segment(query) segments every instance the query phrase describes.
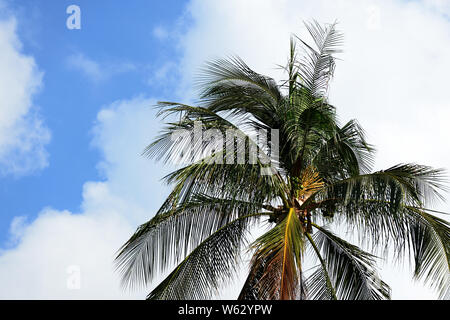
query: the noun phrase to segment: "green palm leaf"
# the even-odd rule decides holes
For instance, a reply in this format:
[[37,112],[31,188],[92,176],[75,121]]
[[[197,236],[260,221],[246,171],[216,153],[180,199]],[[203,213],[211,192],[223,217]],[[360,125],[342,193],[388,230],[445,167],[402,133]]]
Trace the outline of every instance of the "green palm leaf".
[[317,244],[322,253],[338,297],[344,300],[377,300],[390,298],[390,287],[378,277],[375,271],[374,256],[343,240],[324,228],[315,225],[318,231],[314,236],[314,240]]
[[239,262],[240,249],[245,239],[245,234],[248,229],[249,223],[262,215],[260,214],[249,215],[243,216],[225,225],[216,231],[201,243],[170,273],[168,277],[164,280],[148,295],[147,299],[207,299],[211,297],[212,292],[217,292],[227,279],[235,275],[237,266]]
[[[122,274],[122,286],[131,288],[136,284],[148,284],[154,277],[156,273],[166,270],[168,266],[179,261],[209,236],[232,221],[262,209],[256,204],[234,199],[222,199],[201,195],[197,195],[194,199],[170,211],[158,213],[154,218],[139,227],[135,233],[122,247],[116,259],[117,267]],[[245,219],[241,224],[245,223]]]
[[257,285],[259,289],[258,297],[266,299],[292,299],[298,297],[301,285],[301,263],[304,243],[302,226],[294,209],[292,207],[284,220],[265,234],[256,240],[252,247],[255,251],[253,265],[263,264],[265,267],[262,275]]

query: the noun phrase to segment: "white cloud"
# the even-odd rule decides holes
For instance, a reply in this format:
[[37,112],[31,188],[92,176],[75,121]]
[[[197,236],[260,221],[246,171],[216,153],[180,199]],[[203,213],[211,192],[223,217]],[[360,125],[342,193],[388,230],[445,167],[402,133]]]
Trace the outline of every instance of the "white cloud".
[[162,199],[167,190],[161,184],[160,180],[168,168],[161,170],[161,166],[153,161],[141,156],[144,147],[151,142],[158,133],[160,129],[154,126],[155,112],[154,107],[156,100],[146,99],[139,97],[129,100],[117,101],[102,109],[98,114],[97,123],[94,129],[95,136],[92,144],[101,150],[104,159],[99,164],[100,169],[108,180],[108,184],[115,194],[120,195],[128,204],[132,203],[146,210],[137,214],[130,210],[126,214],[129,220],[137,217],[142,223],[142,217],[148,218],[162,205],[155,200]]
[[0,143],[0,175],[11,174],[20,176],[48,166],[48,155],[44,146],[50,142],[50,133],[39,116],[37,108],[33,104],[33,97],[42,85],[42,72],[39,71],[33,58],[22,53],[22,46],[16,32],[16,21],[13,17],[6,20],[0,20]]
[[15,217],[14,217],[10,224],[9,235],[10,233],[9,245],[11,246],[16,245],[16,242],[23,236],[26,225],[27,216],[17,216]]
[[[121,295],[113,272],[111,263],[114,251],[133,229],[114,211],[92,212],[88,214],[77,215],[66,211],[57,211],[49,209],[43,211],[35,221],[27,227],[18,246],[13,250],[6,251],[0,258],[0,277],[3,286],[0,292],[0,299],[30,299],[97,298],[113,298]],[[80,270],[80,290],[71,290],[67,285],[71,275],[66,272],[70,266],[77,266]],[[100,185],[90,185],[86,188],[85,193],[95,193],[105,186]],[[108,195],[104,194],[106,200]]]
[[[151,161],[139,156],[144,147],[157,132],[148,123],[154,116],[154,110],[150,107],[155,101],[142,98],[138,98],[126,101],[118,101],[108,106],[103,107],[98,116],[94,131],[94,144],[102,152],[104,159],[100,167],[106,178],[105,182],[85,182],[83,189],[83,200],[80,213],[45,208],[34,221],[26,224],[23,217],[14,218],[11,227],[11,236],[17,246],[3,251],[0,256],[0,299],[81,299],[144,298],[147,292],[126,292],[119,289],[119,276],[113,269],[113,259],[118,249],[130,236],[138,225],[153,215],[164,198],[164,187],[154,188],[162,174]],[[68,284],[74,275],[71,271],[80,270],[80,289],[74,289]]]
[[87,77],[93,79],[94,81],[98,81],[103,78],[102,71],[99,64],[93,60],[87,57],[80,53],[74,54],[68,57],[67,62],[70,67],[77,69],[84,73]]
[[76,53],[69,56],[66,61],[68,67],[72,69],[80,71],[86,77],[93,82],[97,83],[108,79],[116,75],[136,70],[136,66],[129,62],[100,63],[96,61],[91,58],[86,56],[82,53]]
[[450,3],[446,0],[425,0],[425,4],[433,9],[434,9],[440,14],[447,15],[445,16],[450,17]]
[[150,74],[146,82],[150,86],[153,88],[158,88],[158,90],[165,89],[169,91],[173,94],[173,87],[178,84],[179,74],[179,67],[175,62],[171,61],[167,61],[159,65],[155,66],[151,69]]

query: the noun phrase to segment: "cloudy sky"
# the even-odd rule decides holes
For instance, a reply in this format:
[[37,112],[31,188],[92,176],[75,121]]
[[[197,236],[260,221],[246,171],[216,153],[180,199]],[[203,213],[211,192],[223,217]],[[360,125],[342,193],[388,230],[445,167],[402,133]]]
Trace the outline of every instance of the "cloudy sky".
[[[151,107],[158,100],[192,101],[192,77],[205,60],[231,54],[238,54],[255,70],[281,80],[283,76],[275,65],[286,63],[290,34],[306,35],[302,21],[315,19],[322,23],[338,22],[345,36],[344,52],[340,54],[335,77],[331,86],[330,99],[337,108],[342,122],[356,117],[367,131],[369,139],[378,148],[376,170],[402,162],[414,162],[450,169],[448,77],[450,70],[450,6],[448,0],[330,1],[276,0],[176,1],[0,0],[0,299],[75,299],[144,298],[149,289],[132,292],[122,291],[112,265],[115,252],[140,224],[149,219],[162,203],[169,190],[159,180],[170,169],[141,157],[140,153],[162,126]],[[438,295],[419,283],[413,283],[408,265],[392,268],[388,262],[382,265],[381,275],[392,287],[395,299],[434,299]],[[81,8],[81,29],[68,29],[66,8],[73,3]],[[239,280],[220,297],[235,298]],[[450,204],[436,204],[436,208],[450,213]]]

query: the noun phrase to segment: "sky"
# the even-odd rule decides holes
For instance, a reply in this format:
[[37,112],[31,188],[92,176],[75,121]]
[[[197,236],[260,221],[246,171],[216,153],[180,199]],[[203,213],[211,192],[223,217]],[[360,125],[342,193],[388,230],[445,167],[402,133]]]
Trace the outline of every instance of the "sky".
[[[365,129],[369,139],[378,149],[375,169],[386,168],[401,162],[412,162],[450,169],[448,79],[450,72],[450,5],[447,0],[381,1],[356,0],[202,1],[162,1],[0,0],[0,284],[0,299],[142,299],[151,288],[129,292],[121,290],[112,262],[117,250],[139,225],[151,218],[162,203],[170,189],[159,180],[171,169],[139,155],[162,127],[161,119],[156,119],[152,106],[159,100],[190,102],[195,99],[192,83],[196,72],[206,60],[233,54],[239,55],[256,71],[283,80],[277,65],[286,63],[291,34],[306,36],[303,22],[315,19],[322,23],[339,22],[338,26],[345,36],[344,52],[340,54],[330,93],[330,102],[336,106],[341,122],[356,118]],[[421,284],[413,282],[407,265],[394,267],[386,260],[380,270],[383,279],[391,285],[394,299],[435,299],[437,294]],[[65,11],[71,5],[78,5],[81,15],[80,29],[69,29],[66,23],[71,14]],[[239,289],[239,279],[222,293],[221,298],[235,298]],[[450,204],[436,204],[436,208],[450,213]]]

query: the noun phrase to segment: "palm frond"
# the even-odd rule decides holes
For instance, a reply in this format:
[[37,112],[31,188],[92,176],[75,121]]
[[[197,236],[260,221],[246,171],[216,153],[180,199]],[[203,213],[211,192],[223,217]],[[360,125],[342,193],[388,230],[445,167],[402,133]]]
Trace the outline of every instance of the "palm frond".
[[394,204],[399,203],[422,206],[425,202],[438,199],[444,199],[441,192],[446,190],[444,183],[444,171],[441,169],[436,169],[426,166],[415,164],[399,164],[385,170],[381,170],[373,173],[360,175],[341,180],[331,184],[327,188],[332,194],[341,193],[346,200],[353,199],[360,199],[363,197],[374,199],[379,199],[388,200]]
[[[401,254],[406,247],[409,237],[409,221],[405,212],[405,207],[415,207],[422,208],[424,200],[433,196],[441,198],[440,190],[445,190],[442,184],[443,171],[413,164],[395,166],[389,169],[369,174],[358,175],[329,184],[310,198],[309,202],[317,201],[315,206],[320,209],[324,215],[334,215],[341,219],[349,226],[359,231],[361,238],[367,242],[371,241],[373,247],[385,247],[389,244],[394,244],[395,253]],[[310,205],[305,202],[305,206]]]
[[253,265],[264,265],[264,271],[258,283],[258,295],[259,299],[297,299],[300,295],[302,286],[301,263],[303,252],[304,243],[303,234],[303,228],[297,215],[295,209],[291,208],[283,221],[256,240],[252,247],[255,251]]
[[245,215],[225,225],[216,231],[202,242],[148,295],[147,299],[179,299],[183,300],[192,299],[208,299],[222,287],[225,281],[235,275],[242,244],[245,240],[245,234],[250,223],[262,215],[260,214]]
[[450,223],[444,220],[434,216],[418,208],[407,207],[406,210],[409,218],[411,250],[413,254],[414,268],[414,275],[416,279],[422,279],[433,288],[437,289],[441,298],[445,298],[448,293],[450,286]]
[[328,276],[326,272],[322,265],[315,266],[315,270],[306,280],[307,296],[308,300],[337,300],[337,298],[333,290],[334,290],[330,284]]
[[309,89],[313,96],[318,98],[326,96],[328,89],[329,82],[333,75],[335,66],[335,61],[334,54],[341,52],[340,48],[342,44],[343,36],[336,28],[336,23],[323,27],[316,21],[309,23],[304,23],[315,44],[315,49],[300,38],[296,38],[303,43],[305,48],[305,57],[299,61],[299,77],[302,85]]
[[200,97],[204,99],[211,96],[218,87],[219,85],[224,84],[231,86],[238,87],[237,83],[244,88],[251,88],[260,90],[260,96],[268,95],[270,97],[276,102],[282,97],[277,84],[272,78],[259,74],[251,69],[243,60],[236,56],[228,59],[219,59],[215,61],[208,62],[199,75],[196,82],[198,87],[202,89]]
[[375,265],[374,256],[343,240],[324,228],[314,225],[318,231],[314,235],[314,240],[323,255],[326,265],[334,286],[338,298],[345,300],[378,300],[390,298],[390,287],[378,277],[376,272]]
[[374,162],[374,148],[366,140],[364,131],[355,120],[351,120],[341,128],[337,127],[333,136],[329,139],[325,141],[323,145],[316,149],[316,153],[313,157],[312,162],[319,170],[324,178],[328,181],[334,181],[344,179],[361,174],[366,174],[370,172]]
[[[150,144],[144,150],[143,155],[158,160],[162,160],[166,163],[170,161],[173,163],[189,163],[201,160],[209,155],[207,151],[212,148],[217,148],[213,141],[203,138],[203,130],[218,130],[223,137],[227,130],[233,130],[239,134],[245,140],[249,140],[250,144],[257,145],[248,134],[244,132],[234,123],[215,112],[205,108],[196,106],[191,106],[183,104],[170,102],[158,102],[159,111],[158,116],[167,117],[173,115],[179,115],[180,120],[176,122],[167,123],[161,134]],[[222,151],[223,145],[218,148]]]
[[292,149],[294,161],[290,168],[290,173],[294,176],[298,176],[301,171],[310,164],[306,161],[323,143],[331,137],[334,132],[335,120],[335,111],[333,107],[320,101],[314,103],[308,102],[306,107],[291,108],[292,115],[286,117],[283,127],[283,131],[287,133],[285,138],[288,142]]
[[187,255],[189,251],[219,229],[232,221],[248,214],[262,210],[262,205],[238,200],[234,198],[228,199],[223,199],[202,195],[196,195],[192,200],[167,211],[158,212],[156,216],[146,223],[140,226],[135,233],[121,248],[116,258],[116,265],[122,276],[122,286],[132,288],[136,285],[144,285],[149,284],[156,274],[163,271],[173,263],[177,263]]
[[319,249],[313,239],[311,235],[307,233],[306,236],[313,249],[314,252],[320,262],[320,266],[317,267],[313,274],[308,277],[306,281],[306,287],[308,291],[308,298],[312,300],[337,300],[336,291],[331,280],[326,261],[323,258]]

